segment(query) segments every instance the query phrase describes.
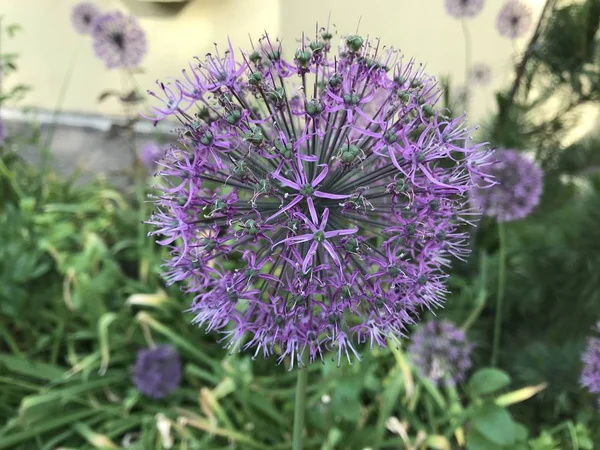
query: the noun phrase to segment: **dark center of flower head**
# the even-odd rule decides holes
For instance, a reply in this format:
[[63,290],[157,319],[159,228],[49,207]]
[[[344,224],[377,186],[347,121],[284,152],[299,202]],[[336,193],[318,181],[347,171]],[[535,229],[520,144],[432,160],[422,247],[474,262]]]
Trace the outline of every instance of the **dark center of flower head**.
[[313,238],[316,242],[321,243],[325,240],[325,233],[322,231],[318,231],[313,234]]
[[92,17],[90,15],[84,14],[82,17],[83,22],[87,25],[91,23]]
[[519,18],[517,15],[513,15],[510,20],[510,22],[512,26],[516,26],[519,22],[520,19]]
[[111,39],[114,44],[119,50],[123,50],[124,48],[125,41],[124,36],[122,32],[116,32],[111,35]]

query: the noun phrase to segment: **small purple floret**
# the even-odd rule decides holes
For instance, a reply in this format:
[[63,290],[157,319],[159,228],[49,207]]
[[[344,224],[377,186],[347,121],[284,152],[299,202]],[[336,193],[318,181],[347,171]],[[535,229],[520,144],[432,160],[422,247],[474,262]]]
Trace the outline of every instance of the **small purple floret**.
[[472,201],[481,210],[484,215],[495,217],[498,222],[507,222],[521,219],[529,215],[538,204],[542,193],[543,177],[543,171],[533,162],[514,150],[499,150],[494,156],[496,162],[490,166],[488,173],[494,177],[496,184],[490,187],[485,179],[483,181],[484,187],[472,189]]
[[182,365],[179,354],[172,346],[162,345],[157,347],[139,350],[133,372],[133,381],[136,387],[140,392],[149,397],[159,399],[168,395],[174,391],[180,384],[182,377]]
[[345,36],[339,48],[332,44],[332,35],[322,28],[314,38],[301,41],[292,61],[284,59],[280,42],[265,34],[249,53],[236,50],[230,42],[225,52],[215,52],[189,66],[178,81],[158,82],[159,92],[150,92],[156,101],[146,116],[155,122],[171,116],[180,122],[179,146],[169,150],[159,165],[160,195],[157,199],[157,209],[150,221],[161,244],[170,247],[167,283],[184,282],[185,290],[195,296],[191,308],[195,323],[220,334],[232,350],[252,349],[255,356],[288,358],[292,366],[333,353],[335,360],[358,358],[357,345],[386,346],[388,338],[400,338],[422,311],[439,307],[444,301],[446,269],[453,257],[464,258],[468,255],[467,226],[478,217],[468,203],[468,193],[482,174],[488,155],[484,144],[466,145],[470,134],[463,117],[449,118],[434,108],[442,93],[433,78],[425,74],[422,66],[403,59],[398,51],[355,35]]
[[148,170],[153,171],[156,169],[158,160],[160,160],[164,155],[166,151],[165,149],[154,142],[147,142],[142,148],[139,156],[142,163]]
[[471,354],[474,347],[468,340],[464,331],[454,326],[451,322],[444,320],[433,320],[419,326],[412,336],[408,351],[409,357],[421,375],[432,381],[436,385],[443,381],[453,384],[457,384],[465,380],[467,374],[472,365]]
[[[600,337],[595,336],[588,339],[586,348],[582,356],[583,368],[580,379],[581,385],[592,394],[598,395],[598,403],[600,406]],[[597,333],[600,333],[600,322],[598,322],[594,329]]]
[[83,2],[76,5],[73,9],[71,18],[73,26],[79,34],[90,34],[92,31],[94,21],[100,14],[100,12],[94,4],[87,2]]
[[101,15],[94,21],[92,31],[94,50],[98,58],[102,60],[107,68],[132,68],[139,65],[147,50],[146,35],[135,17],[126,15],[118,11]]

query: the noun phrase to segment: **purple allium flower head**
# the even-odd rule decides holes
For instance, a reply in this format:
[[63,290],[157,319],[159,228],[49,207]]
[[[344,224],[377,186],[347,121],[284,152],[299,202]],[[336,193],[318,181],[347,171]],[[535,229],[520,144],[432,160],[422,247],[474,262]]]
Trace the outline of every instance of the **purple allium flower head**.
[[[186,291],[195,295],[191,308],[195,323],[222,334],[232,349],[253,349],[255,355],[289,357],[293,366],[305,353],[307,360],[321,359],[326,352],[337,352],[336,361],[357,354],[356,343],[384,346],[388,337],[400,337],[420,311],[440,306],[445,295],[445,269],[451,256],[467,256],[465,223],[477,216],[468,206],[467,196],[488,155],[481,144],[465,148],[469,133],[463,118],[449,119],[433,108],[440,95],[436,82],[412,61],[405,62],[396,51],[354,35],[346,36],[337,52],[333,52],[332,35],[323,29],[314,39],[301,41],[292,61],[284,60],[280,42],[265,35],[253,51],[239,54],[230,43],[227,52],[209,54],[204,62],[196,61],[175,83],[158,83],[162,94],[149,93],[161,102],[147,116],[156,121],[173,115],[181,122],[179,147],[169,150],[158,166],[164,184],[151,222],[162,244],[171,248],[167,282],[185,281]],[[239,260],[238,269],[232,269],[232,260]]]
[[532,23],[533,16],[531,8],[527,4],[520,0],[508,0],[501,9],[497,17],[496,25],[500,35],[512,39],[518,38],[524,36],[529,29]]
[[472,365],[471,355],[473,346],[467,339],[465,332],[446,320],[432,320],[420,326],[412,336],[408,351],[409,357],[421,375],[429,379],[436,384],[445,380],[455,385],[464,380],[468,371]]
[[143,349],[138,351],[135,365],[133,371],[133,381],[137,389],[146,396],[153,398],[162,398],[173,392],[180,384],[182,377],[182,365],[179,354],[173,347],[166,345],[162,345],[153,348]]
[[90,34],[92,30],[94,21],[100,14],[100,12],[94,4],[87,2],[83,2],[76,5],[73,9],[71,19],[74,27],[79,34]]
[[154,170],[157,165],[157,161],[162,158],[166,151],[166,150],[154,142],[147,142],[142,148],[140,154],[140,159],[143,165],[149,169]]
[[[582,356],[583,368],[580,379],[581,385],[591,393],[594,394],[600,394],[600,337],[595,336],[588,339],[586,348]],[[598,333],[600,333],[600,322],[599,321],[593,329]],[[600,397],[599,399],[599,406],[600,404]]]
[[145,54],[147,49],[146,36],[137,19],[133,16],[128,16],[118,11],[100,15],[94,22],[92,30],[92,35],[94,39],[93,46],[97,57],[103,61],[107,68],[127,68],[136,67],[141,61]]
[[483,86],[488,85],[491,79],[491,70],[490,66],[484,63],[478,63],[473,66],[470,71],[470,80],[474,84]]
[[456,18],[471,18],[476,16],[480,13],[483,8],[484,4],[484,0],[445,0],[445,4],[448,14]]
[[6,138],[6,127],[4,122],[1,117],[0,120],[0,145],[1,147],[4,143]]
[[473,189],[472,194],[473,203],[486,215],[493,217],[500,222],[507,222],[516,220],[526,217],[539,203],[542,191],[543,171],[533,162],[514,150],[499,150],[495,155],[495,163],[490,166],[489,173],[495,178],[496,184],[490,187],[487,180],[483,180],[484,186]]

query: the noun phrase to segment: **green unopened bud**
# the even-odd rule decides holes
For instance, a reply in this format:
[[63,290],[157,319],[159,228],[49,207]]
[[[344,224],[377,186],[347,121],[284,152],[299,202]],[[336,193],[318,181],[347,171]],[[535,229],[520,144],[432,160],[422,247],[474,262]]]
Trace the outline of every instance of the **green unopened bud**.
[[254,51],[249,55],[249,59],[252,63],[256,64],[260,62],[262,58],[262,57],[258,51]]
[[254,128],[249,131],[243,135],[245,140],[256,146],[260,146],[263,142],[264,141],[264,137],[261,130],[258,128]]
[[267,98],[277,105],[282,105],[285,101],[285,92],[283,88],[274,88],[276,89],[269,90],[267,93]]
[[360,153],[360,148],[353,144],[348,145],[344,145],[340,148],[339,155],[342,162],[346,164],[349,164],[355,161],[357,157]]
[[363,38],[361,36],[357,35],[351,35],[346,38],[346,44],[350,52],[358,52],[362,46],[364,42]]
[[392,130],[387,130],[383,135],[385,140],[388,144],[392,144],[398,141],[398,137],[394,131]]
[[262,74],[259,72],[255,72],[251,74],[250,74],[248,78],[248,81],[250,84],[255,86],[260,84],[262,80]]
[[309,45],[309,46],[312,51],[312,52],[317,53],[322,52],[325,47],[323,43],[319,41],[312,41]]
[[233,110],[230,114],[226,116],[226,120],[229,124],[234,125],[240,120],[242,115],[241,111],[237,110]]
[[335,88],[339,87],[340,86],[342,82],[342,78],[340,75],[336,74],[335,74],[330,77],[328,82],[330,87]]
[[315,116],[319,115],[323,111],[323,107],[321,103],[316,99],[313,99],[308,102],[306,106],[306,110],[307,114],[311,116]]
[[208,131],[204,132],[200,139],[200,141],[203,145],[207,146],[211,144],[213,140],[213,135],[211,131],[207,130]]
[[414,78],[411,82],[411,88],[419,88],[423,86],[423,82],[421,80]]
[[287,159],[291,158],[293,150],[293,144],[290,142],[284,144],[281,139],[277,139],[275,142],[275,148],[280,155]]
[[410,95],[408,92],[404,91],[398,91],[397,93],[398,99],[402,102],[406,104],[409,103],[410,99]]
[[277,49],[273,49],[273,50],[267,53],[267,55],[268,59],[272,61],[276,61],[280,59],[281,57],[281,52]]
[[347,106],[355,106],[359,104],[360,98],[355,94],[344,94],[343,98],[344,102]]
[[305,49],[307,50],[297,50],[295,56],[295,58],[298,63],[301,67],[306,67],[310,62],[312,55],[312,54],[311,50]]
[[328,32],[329,31],[324,31],[321,36],[323,40],[328,41],[330,41],[332,38],[333,37],[332,33]]
[[430,118],[434,116],[435,112],[434,108],[432,106],[425,104],[422,108],[423,115],[427,118]]

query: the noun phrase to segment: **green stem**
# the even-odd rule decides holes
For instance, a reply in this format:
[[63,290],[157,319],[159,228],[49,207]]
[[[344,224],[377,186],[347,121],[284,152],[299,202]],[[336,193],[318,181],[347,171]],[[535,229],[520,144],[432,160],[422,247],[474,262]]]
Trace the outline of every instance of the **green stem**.
[[499,268],[498,277],[497,300],[495,315],[495,319],[492,360],[491,365],[496,367],[498,360],[500,345],[502,318],[502,311],[504,294],[506,263],[506,239],[504,227],[502,223],[498,222],[499,248]]
[[475,304],[476,306],[461,327],[465,332],[469,330],[473,323],[477,320],[486,304],[487,294],[487,256],[484,251],[480,251],[480,267],[479,271],[480,275],[480,283],[479,290]]
[[468,113],[469,106],[470,100],[470,85],[469,81],[471,66],[472,65],[471,60],[472,47],[470,34],[466,23],[465,19],[461,19],[461,26],[463,33],[464,37],[465,49],[465,87],[466,93],[465,108],[465,112]]
[[293,438],[293,450],[303,450],[303,434],[305,414],[306,404],[306,390],[308,375],[308,366],[305,365],[298,368],[295,404],[294,415]]

